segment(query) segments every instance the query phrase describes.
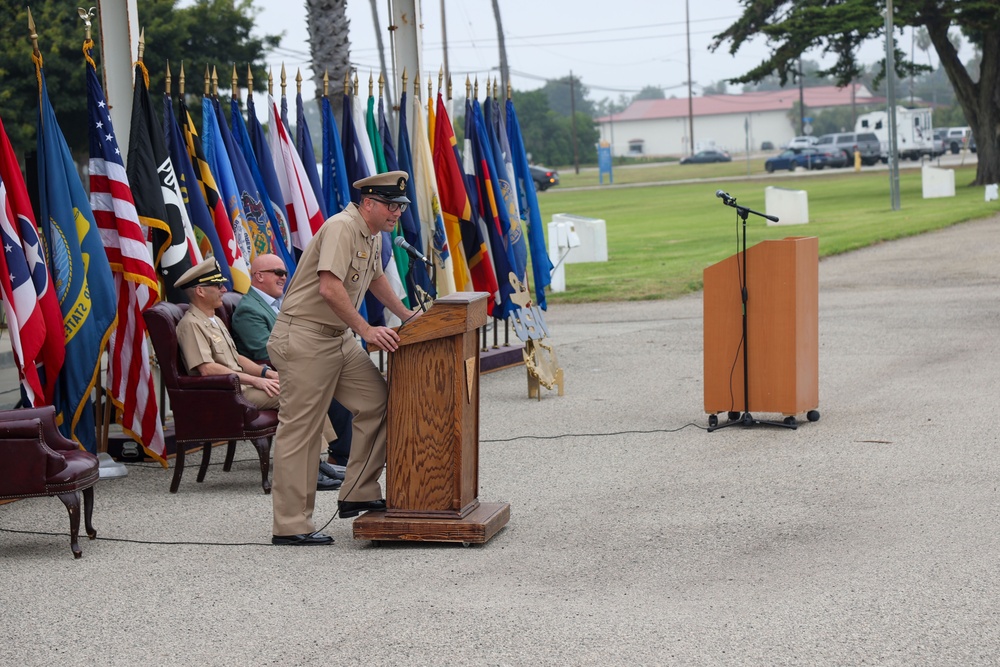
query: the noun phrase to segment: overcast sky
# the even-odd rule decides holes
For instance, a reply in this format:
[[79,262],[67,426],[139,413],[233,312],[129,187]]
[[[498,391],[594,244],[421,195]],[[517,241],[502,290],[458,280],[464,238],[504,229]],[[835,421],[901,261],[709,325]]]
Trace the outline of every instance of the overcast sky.
[[[589,88],[592,101],[634,93],[648,85],[663,87],[667,95],[686,96],[685,0],[602,0],[499,0],[513,88],[525,91],[543,86],[545,80],[567,76],[571,70]],[[690,26],[692,77],[697,95],[700,87],[741,74],[760,62],[767,54],[766,42],[760,38],[744,46],[734,58],[724,47],[713,54],[707,50],[713,36],[733,23],[741,13],[738,0],[690,0]],[[467,73],[478,74],[482,84],[486,76],[496,76],[499,59],[492,3],[488,0],[445,0],[450,69],[457,89]],[[305,80],[311,80],[304,0],[256,0],[258,32],[285,32],[279,51],[267,57],[277,77],[283,62],[291,82],[300,66]],[[377,80],[379,63],[370,1],[352,0],[348,3],[352,62],[359,67],[361,80],[367,80],[366,71],[372,70]],[[440,0],[422,2],[424,68],[436,72],[443,62]],[[884,50],[884,41],[864,46],[861,60],[874,63]],[[375,0],[384,34],[388,25],[388,0]],[[311,98],[315,91],[304,83],[303,98]],[[809,59],[823,61],[822,52],[807,53]],[[909,46],[910,29],[906,29],[903,45]],[[918,62],[926,62],[924,54],[916,53]]]

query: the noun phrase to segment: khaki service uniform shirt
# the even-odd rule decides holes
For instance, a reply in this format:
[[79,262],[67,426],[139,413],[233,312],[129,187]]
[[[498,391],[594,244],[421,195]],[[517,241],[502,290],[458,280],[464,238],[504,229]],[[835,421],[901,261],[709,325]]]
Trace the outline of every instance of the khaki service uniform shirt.
[[356,205],[352,203],[343,211],[330,218],[324,223],[308,245],[297,264],[295,273],[282,301],[281,314],[345,330],[349,326],[337,316],[319,293],[319,271],[329,271],[341,280],[354,307],[357,311],[371,283],[383,274],[381,258],[382,234],[372,234]]
[[179,346],[188,374],[194,376],[200,375],[194,370],[203,363],[212,362],[218,363],[235,372],[244,372],[238,361],[238,352],[230,335],[223,324],[215,318],[208,317],[200,310],[192,306],[187,311],[178,324],[176,330]]

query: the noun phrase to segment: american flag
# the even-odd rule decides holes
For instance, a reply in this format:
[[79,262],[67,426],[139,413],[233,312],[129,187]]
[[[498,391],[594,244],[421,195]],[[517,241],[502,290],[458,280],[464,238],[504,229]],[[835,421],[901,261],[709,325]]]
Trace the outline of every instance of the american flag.
[[139,219],[104,96],[88,48],[87,65],[90,154],[90,201],[114,276],[118,300],[118,322],[109,340],[108,361],[108,385],[124,431],[139,442],[149,454],[165,465],[165,443],[159,419],[150,367],[149,353],[145,338],[146,330],[142,312],[156,302],[158,294],[156,273]]

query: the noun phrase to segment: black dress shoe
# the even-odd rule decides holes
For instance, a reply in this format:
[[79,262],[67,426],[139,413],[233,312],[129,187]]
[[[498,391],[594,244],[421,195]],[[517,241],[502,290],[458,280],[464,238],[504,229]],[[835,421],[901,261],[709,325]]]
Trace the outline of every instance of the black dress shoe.
[[346,466],[340,466],[321,461],[319,469],[322,474],[332,479],[344,480],[346,475]]
[[331,536],[317,532],[307,534],[301,534],[285,536],[272,535],[272,545],[309,546],[333,544],[334,540]]
[[333,479],[327,476],[322,472],[318,472],[317,491],[323,491],[336,490],[340,488],[342,484],[342,480],[338,479]]
[[354,502],[352,501],[338,501],[339,516],[344,519],[355,517],[366,511],[381,511],[386,509],[386,503],[384,499]]

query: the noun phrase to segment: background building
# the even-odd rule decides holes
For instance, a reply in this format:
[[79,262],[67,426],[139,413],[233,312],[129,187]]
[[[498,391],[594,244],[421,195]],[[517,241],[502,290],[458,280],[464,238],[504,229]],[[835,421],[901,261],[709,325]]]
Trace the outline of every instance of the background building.
[[[737,95],[710,95],[692,98],[696,150],[715,147],[734,153],[745,153],[748,135],[750,151],[760,150],[763,142],[770,142],[778,148],[799,134],[798,113],[793,113],[799,100],[799,88],[789,88],[781,90],[744,93]],[[688,154],[689,114],[688,98],[634,101],[623,112],[595,119],[600,126],[601,139],[610,142],[614,156],[675,156]],[[885,100],[875,97],[862,83],[847,87],[823,86],[802,89],[807,116],[826,108],[878,103]]]

